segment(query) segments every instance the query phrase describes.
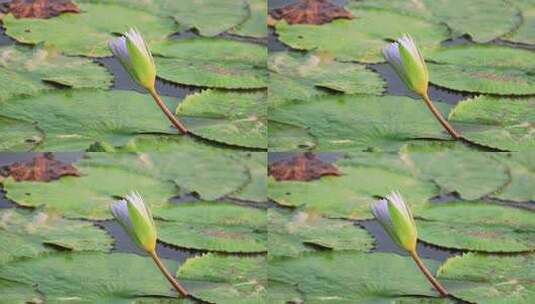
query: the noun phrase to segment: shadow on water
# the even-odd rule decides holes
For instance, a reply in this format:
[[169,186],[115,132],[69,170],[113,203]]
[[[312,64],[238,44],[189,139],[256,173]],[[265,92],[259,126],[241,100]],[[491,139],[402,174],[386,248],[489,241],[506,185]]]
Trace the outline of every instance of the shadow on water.
[[0,46],[5,46],[10,45],[15,43],[15,40],[11,38],[5,34],[5,30],[0,24]]

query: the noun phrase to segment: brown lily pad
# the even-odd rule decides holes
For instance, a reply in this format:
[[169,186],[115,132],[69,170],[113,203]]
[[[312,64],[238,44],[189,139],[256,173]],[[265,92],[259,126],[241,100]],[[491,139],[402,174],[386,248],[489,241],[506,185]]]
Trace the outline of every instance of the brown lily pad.
[[275,162],[269,165],[269,175],[273,176],[277,181],[287,180],[308,181],[316,179],[326,175],[340,176],[340,173],[335,165],[321,161],[316,155],[310,152],[301,153],[288,160],[283,160]]
[[270,15],[277,20],[284,19],[289,24],[312,24],[319,25],[331,22],[332,20],[342,18],[349,19],[353,19],[354,17],[351,12],[340,6],[334,4],[327,0],[302,0],[297,3],[285,6],[281,8],[274,9],[270,11]]
[[0,168],[0,174],[4,176],[10,176],[17,181],[39,181],[46,182],[57,179],[63,176],[69,175],[70,176],[80,176],[78,169],[68,163],[65,163],[55,159],[53,153],[44,153],[36,156],[32,159],[26,162],[17,162]]
[[73,3],[69,0],[12,0],[9,5],[9,12],[13,14],[17,18],[39,18],[44,19],[53,17],[65,12],[79,13],[80,11],[77,5]]

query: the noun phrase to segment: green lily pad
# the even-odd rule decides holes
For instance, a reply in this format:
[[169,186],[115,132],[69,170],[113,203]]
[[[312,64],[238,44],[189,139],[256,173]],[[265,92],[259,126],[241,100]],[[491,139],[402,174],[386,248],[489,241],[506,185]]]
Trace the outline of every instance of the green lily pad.
[[46,183],[25,181],[17,182],[8,177],[3,183],[7,198],[11,199],[23,206],[34,207],[44,205],[45,210],[57,211],[67,217],[76,218],[99,219],[111,219],[112,215],[109,209],[110,203],[118,196],[123,196],[135,190],[142,194],[145,200],[153,209],[167,204],[168,199],[179,193],[175,184],[165,179],[158,179],[148,173],[144,173],[119,166],[89,166],[77,165],[82,175],[81,177],[65,176],[58,180]]
[[292,54],[284,52],[278,52],[270,55],[268,65],[270,72],[270,92],[269,99],[270,103],[274,103],[285,100],[305,100],[320,95],[326,95],[328,90],[349,94],[369,94],[380,95],[384,90],[385,83],[379,75],[373,71],[367,70],[365,66],[352,63],[340,63],[320,54],[312,54],[304,56],[300,54]]
[[[90,147],[91,152],[171,152],[197,149],[200,150],[204,149],[214,151],[223,151],[223,149],[213,146],[208,146],[200,141],[188,136],[183,136],[160,134],[141,134],[133,137],[121,147],[115,147],[112,145],[101,142],[94,146]],[[99,150],[97,151],[91,150],[92,149]]]
[[262,38],[267,36],[267,28],[266,24],[268,7],[267,5],[267,1],[263,0],[247,0],[249,13],[249,17],[245,21],[234,28],[230,29],[229,33],[241,36],[253,37],[258,38]]
[[431,82],[440,86],[461,91],[487,93],[506,95],[512,95],[535,94],[535,76],[532,72],[535,68],[535,53],[525,50],[493,45],[464,45],[438,49],[426,57],[433,61],[428,64]]
[[535,44],[535,2],[532,0],[515,0],[511,1],[520,9],[520,11],[522,18],[522,22],[519,27],[509,34],[504,37],[504,39],[515,43]]
[[441,41],[449,37],[447,26],[429,22],[420,17],[404,15],[390,10],[374,9],[362,9],[357,8],[349,10],[356,17],[351,20],[335,20],[329,23],[321,25],[300,24],[290,25],[284,21],[277,22],[276,30],[280,40],[294,49],[303,50],[309,50],[314,49],[334,55],[337,59],[345,61],[355,61],[370,63],[383,62],[384,60],[381,54],[381,50],[386,44],[385,40],[395,39],[400,36],[400,27],[405,32],[410,33],[424,53],[429,50],[438,47]]
[[267,153],[259,152],[247,154],[237,154],[236,156],[241,159],[248,168],[248,174],[250,178],[247,184],[236,192],[230,194],[229,197],[235,199],[256,202],[261,203],[267,201]]
[[501,0],[473,0],[469,1],[457,0],[438,1],[434,0],[406,1],[402,0],[363,0],[352,4],[358,7],[373,7],[390,9],[399,13],[415,16],[420,16],[434,22],[441,22],[447,25],[451,30],[451,36],[453,38],[467,34],[471,36],[474,41],[484,43],[506,34],[515,29],[521,22],[518,9],[506,2]]
[[44,301],[43,297],[30,285],[3,279],[0,279],[0,294],[2,294],[2,298],[0,298],[0,304],[14,304],[43,303]]
[[[340,151],[347,150],[356,151],[382,150],[395,151],[408,142],[418,138],[435,139],[449,138],[448,136],[427,108],[423,102],[406,97],[396,96],[373,96],[363,95],[345,96],[327,96],[299,102],[287,102],[269,110],[269,118],[279,123],[283,123],[307,129],[312,137],[316,138],[318,142],[317,150]],[[449,107],[444,104],[436,103],[437,106],[445,110]],[[289,141],[286,137],[283,141]],[[275,149],[279,147],[269,147]]]
[[511,179],[509,183],[499,191],[491,195],[492,197],[505,200],[518,201],[518,202],[535,201],[535,190],[533,186],[535,183],[535,155],[530,151],[513,153],[505,155],[501,154],[497,155],[498,160],[502,161],[507,167]]
[[0,265],[19,258],[25,258],[34,257],[44,253],[53,252],[53,247],[58,247],[66,250],[75,251],[85,251],[89,250],[108,251],[111,247],[113,242],[111,238],[105,231],[95,227],[92,223],[80,221],[63,219],[57,214],[42,212],[43,211],[30,212],[26,210],[6,209],[0,211]]
[[252,257],[224,256],[210,253],[205,255],[188,259],[177,271],[177,277],[194,296],[203,300],[220,304],[262,304],[266,303],[267,291],[267,267],[266,258],[262,256]]
[[178,205],[154,210],[154,215],[166,219],[157,223],[160,240],[183,248],[242,253],[247,252],[262,252],[266,250],[267,232],[267,218],[264,210],[254,208],[237,206],[229,203],[217,202],[195,202],[191,203],[182,203]]
[[475,152],[435,152],[433,153],[413,153],[407,154],[408,158],[413,162],[419,173],[437,183],[445,193],[454,192],[459,193],[462,198],[468,200],[474,200],[495,192],[510,181],[506,167],[485,153]]
[[[14,262],[3,266],[0,270],[0,277],[12,279],[25,284],[35,284],[46,296],[47,302],[54,303],[62,303],[66,301],[74,301],[80,303],[131,303],[136,297],[151,296],[171,297],[176,295],[171,290],[171,286],[165,278],[159,271],[150,258],[131,254],[115,253],[110,254],[98,253],[89,253],[67,254],[62,253]],[[176,267],[176,261],[163,260],[167,267]]]
[[526,210],[480,202],[467,203],[463,202],[449,202],[445,204],[435,205],[419,212],[418,216],[422,219],[417,220],[419,239],[432,244],[443,247],[488,252],[518,252],[535,250],[535,218],[532,212]]
[[[280,123],[274,120],[269,120],[268,127],[268,146],[270,152],[286,152],[291,151],[306,150],[314,148],[317,144],[317,140],[303,127],[297,126],[287,123]],[[268,107],[268,112],[271,116],[271,111]]]
[[45,90],[50,90],[54,87],[46,83],[48,83],[75,88],[108,88],[112,82],[112,75],[103,67],[87,59],[67,57],[60,54],[58,50],[51,47],[40,47],[35,49],[19,46],[6,46],[0,48],[0,73],[2,81],[0,95],[0,101],[2,101],[18,95],[34,95]]
[[448,289],[454,296],[470,302],[484,304],[499,304],[503,303],[518,304],[528,304],[535,301],[535,286],[533,282],[535,279],[535,275],[533,271],[535,267],[535,255],[505,256],[494,256],[469,253],[464,255],[451,258],[444,263],[440,268],[438,272],[438,279],[445,283]]
[[532,122],[535,121],[535,98],[516,99],[492,97],[488,96],[481,96],[461,101],[450,113],[449,120],[455,123],[461,123],[465,125],[459,130],[463,137],[473,142],[498,149],[515,151],[530,150],[535,148],[535,129]]
[[204,138],[221,143],[251,148],[266,148],[267,144],[267,128],[266,93],[245,93],[227,92],[207,90],[197,94],[190,95],[183,100],[178,106],[176,111],[179,116],[183,117],[192,133]]
[[265,47],[261,45],[219,38],[193,38],[191,39],[173,39],[157,45],[153,48],[155,54],[159,54],[164,57],[156,57],[155,60],[158,72],[158,76],[169,81],[182,84],[206,87],[236,89],[252,89],[265,88],[267,84],[267,73],[265,69],[266,63],[267,51]]
[[382,168],[361,166],[356,167],[338,166],[342,176],[324,176],[319,179],[308,182],[294,181],[283,181],[277,182],[271,177],[268,183],[268,196],[277,203],[284,206],[299,206],[304,205],[305,210],[319,213],[331,217],[358,219],[368,219],[373,217],[370,210],[370,203],[374,202],[377,196],[385,196],[393,190],[400,190],[407,202],[415,211],[427,204],[427,200],[437,194],[436,186],[430,181],[416,179],[409,174],[405,174]]
[[333,219],[327,219],[309,212],[298,211],[294,212],[279,211],[275,209],[268,209],[269,229],[269,234],[268,243],[270,256],[298,256],[305,252],[314,251],[313,246],[332,249],[333,250],[344,250],[367,251],[372,249],[374,244],[374,240],[365,229],[355,226],[352,222]]
[[164,115],[151,99],[149,95],[128,91],[74,90],[58,90],[58,91],[32,97],[12,99],[3,103],[0,109],[0,115],[25,121],[34,125],[46,135],[43,141],[36,150],[55,151],[78,151],[87,149],[91,144],[101,141],[117,146],[125,145],[133,136],[145,133],[177,134],[170,127],[169,123]]
[[3,24],[6,29],[6,34],[14,38],[21,43],[34,44],[45,42],[45,45],[52,45],[58,48],[64,53],[70,55],[80,55],[98,57],[102,57],[111,55],[106,42],[116,34],[125,32],[134,20],[136,25],[142,32],[144,39],[150,44],[164,40],[169,35],[177,31],[179,27],[174,20],[167,18],[162,18],[152,15],[141,10],[110,4],[83,4],[79,5],[82,13],[64,13],[57,17],[48,19],[22,18],[18,19],[9,13],[2,20]]
[[0,139],[0,151],[27,151],[32,149],[41,142],[43,135],[33,124],[25,121],[0,116],[0,133],[2,136]]
[[[425,278],[417,268],[410,258],[388,253],[376,253],[372,254],[355,252],[321,252],[307,255],[303,257],[295,258],[273,259],[269,261],[269,278],[280,282],[297,286],[304,296],[304,302],[313,304],[329,302],[336,303],[400,303],[392,301],[397,297],[404,296],[432,296],[436,295]],[[424,262],[433,273],[438,266],[437,261],[425,260]]]

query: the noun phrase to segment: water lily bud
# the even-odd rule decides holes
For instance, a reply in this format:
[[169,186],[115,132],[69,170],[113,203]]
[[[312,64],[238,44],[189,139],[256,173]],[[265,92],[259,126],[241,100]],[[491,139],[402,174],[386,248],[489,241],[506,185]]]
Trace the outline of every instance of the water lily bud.
[[428,84],[429,80],[428,71],[423,57],[410,36],[411,35],[404,35],[403,37],[392,43],[383,49],[383,54],[388,63],[393,66],[394,69],[409,89],[420,95],[427,94]]
[[417,232],[415,223],[409,208],[401,196],[398,192],[392,192],[390,195],[372,205],[372,212],[378,221],[389,235],[399,247],[410,252],[415,252],[417,241]]
[[111,39],[108,44],[112,52],[119,60],[125,69],[136,82],[145,88],[149,90],[153,89],[155,84],[156,70],[153,57],[147,45],[138,31],[132,28],[122,36],[114,39]]
[[111,210],[113,215],[139,247],[150,253],[155,251],[156,246],[157,234],[153,218],[150,210],[141,197],[137,192],[133,192],[129,195],[127,195],[125,199],[113,202],[111,206]]

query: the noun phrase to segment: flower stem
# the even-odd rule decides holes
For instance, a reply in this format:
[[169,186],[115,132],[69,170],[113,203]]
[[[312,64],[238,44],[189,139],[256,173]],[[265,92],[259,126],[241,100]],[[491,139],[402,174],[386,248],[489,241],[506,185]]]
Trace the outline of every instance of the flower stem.
[[430,110],[438,120],[441,124],[452,137],[457,140],[461,137],[459,133],[456,132],[453,128],[442,115],[432,102],[427,93],[425,93],[421,95]]
[[180,294],[184,297],[187,297],[189,294],[187,290],[179,284],[177,280],[170,274],[158,256],[155,250],[151,252],[148,252],[160,270],[164,275],[166,278],[172,285],[177,291]]
[[173,125],[183,134],[187,134],[188,130],[176,117],[167,107],[157,92],[155,88],[151,89],[149,89],[149,92],[154,99],[155,101]]
[[415,250],[413,251],[408,251],[410,256],[411,256],[419,268],[430,282],[433,286],[441,295],[442,296],[448,296],[449,292],[443,287],[439,281],[435,279],[432,273],[430,272],[421,259],[418,255],[416,251]]

